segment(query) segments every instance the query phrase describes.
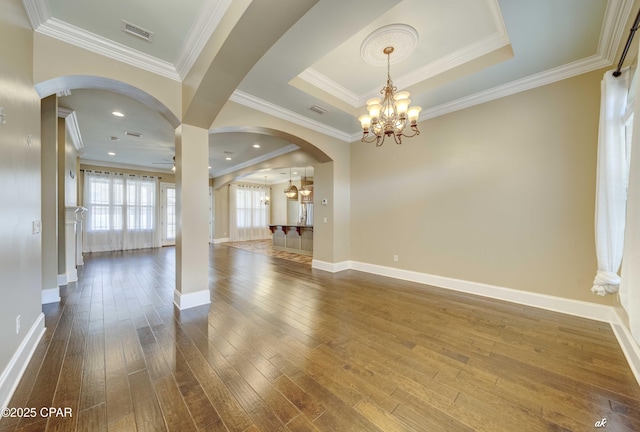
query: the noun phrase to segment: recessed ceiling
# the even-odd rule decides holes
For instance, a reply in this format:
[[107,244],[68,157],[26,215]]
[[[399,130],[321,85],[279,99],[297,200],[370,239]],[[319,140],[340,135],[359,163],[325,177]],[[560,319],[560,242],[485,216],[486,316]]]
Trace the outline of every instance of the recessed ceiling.
[[[333,1],[322,0],[318,2],[269,49],[242,80],[231,100],[329,135],[348,143],[357,139],[359,132],[357,117],[365,100],[378,92],[386,80],[386,65],[374,66],[364,61],[360,52],[363,41],[376,29],[395,24],[407,24],[416,30],[418,42],[409,57],[391,64],[391,76],[399,89],[412,91],[412,103],[423,107],[422,120],[611,65],[623,38],[628,34],[627,23],[634,0],[367,0]],[[231,0],[157,0],[90,2],[83,0],[22,0],[35,31],[179,81],[184,77],[231,4]],[[173,158],[173,127],[133,99],[97,91],[71,89],[71,96],[61,97],[61,104],[75,111],[84,146],[81,159],[100,160],[112,149],[120,163],[151,167],[154,161]],[[237,131],[233,134],[211,134],[212,175],[219,175],[290,148],[291,143]],[[154,33],[152,44],[120,30],[122,19]],[[117,108],[133,113],[119,123],[109,113]],[[126,130],[142,133],[141,139],[123,135]],[[257,151],[251,146],[259,137],[264,147]],[[232,160],[219,159],[225,150],[233,153]],[[323,115],[312,109],[315,105],[327,110]],[[264,16],[264,25],[269,25],[269,16]]]

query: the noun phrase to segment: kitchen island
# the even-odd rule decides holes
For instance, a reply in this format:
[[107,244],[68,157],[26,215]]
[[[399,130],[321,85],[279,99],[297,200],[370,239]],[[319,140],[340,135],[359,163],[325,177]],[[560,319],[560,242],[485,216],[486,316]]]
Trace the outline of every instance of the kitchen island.
[[273,249],[313,256],[313,225],[269,225],[269,228],[272,234],[272,245]]

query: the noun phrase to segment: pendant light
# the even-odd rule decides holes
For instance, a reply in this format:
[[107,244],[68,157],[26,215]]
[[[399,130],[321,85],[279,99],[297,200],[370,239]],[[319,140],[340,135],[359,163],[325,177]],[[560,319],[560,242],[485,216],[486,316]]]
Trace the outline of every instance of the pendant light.
[[297,187],[296,186],[292,184],[291,175],[291,167],[290,170],[290,176],[289,185],[284,191],[285,195],[290,199],[297,199],[298,191]]
[[304,169],[304,179],[302,182],[301,188],[299,192],[302,196],[307,197],[312,193],[312,190],[307,183],[306,170],[306,166]]

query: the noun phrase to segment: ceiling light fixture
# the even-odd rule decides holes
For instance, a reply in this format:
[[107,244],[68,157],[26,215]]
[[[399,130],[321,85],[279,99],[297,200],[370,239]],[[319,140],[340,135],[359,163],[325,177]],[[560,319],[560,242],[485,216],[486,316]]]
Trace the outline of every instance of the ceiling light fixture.
[[230,161],[233,159],[230,157],[226,157],[225,160]]
[[108,152],[107,154],[110,156],[114,156],[117,154],[114,152]]
[[124,117],[124,114],[118,111],[113,111],[112,114],[113,115],[117,117]]
[[254,144],[253,143],[253,147],[257,149],[261,147],[260,144],[256,144],[258,143]]
[[[402,144],[402,137],[412,137],[419,134],[417,123],[421,107],[417,106],[409,107],[411,100],[409,99],[410,93],[406,91],[398,92],[391,79],[390,72],[390,56],[395,47],[388,46],[383,49],[383,53],[387,55],[387,82],[380,92],[384,99],[374,98],[367,100],[367,107],[368,113],[359,117],[363,131],[362,142],[370,143],[375,141],[377,147],[382,145],[386,137],[392,136],[397,144]],[[408,124],[413,133],[407,134],[405,129]],[[373,136],[369,137],[369,132],[373,132]]]
[[306,172],[306,166],[304,169],[304,176],[303,180],[301,184],[301,188],[299,192],[302,196],[307,197],[312,193],[312,189],[310,187],[307,183]]
[[285,195],[290,199],[297,199],[298,194],[298,190],[296,186],[292,184],[291,175],[291,168],[290,171],[290,176],[289,185],[284,191]]

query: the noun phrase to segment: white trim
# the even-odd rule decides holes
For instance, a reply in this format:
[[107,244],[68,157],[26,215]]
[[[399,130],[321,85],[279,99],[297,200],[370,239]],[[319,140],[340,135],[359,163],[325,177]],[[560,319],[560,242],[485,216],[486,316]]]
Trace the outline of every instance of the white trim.
[[181,79],[185,78],[194,64],[230,6],[232,0],[220,0],[215,2],[205,1],[198,12],[194,23],[190,29],[184,41],[177,59],[175,63],[175,67]]
[[150,55],[105,38],[54,18],[50,18],[34,30],[37,32],[104,56],[159,75],[177,81],[181,81],[180,77],[172,63],[159,59]]
[[42,304],[44,304],[55,303],[60,302],[60,291],[59,287],[55,287],[57,288],[43,289],[42,292],[41,298]]
[[32,27],[35,31],[37,29],[49,19],[51,18],[51,13],[48,0],[22,0],[23,5],[30,21]]
[[505,301],[581,317],[603,322],[610,322],[610,307],[588,302],[568,299],[559,297],[491,285],[412,271],[359,262],[351,262],[351,269],[365,272],[419,283]]
[[76,151],[80,151],[84,146],[78,123],[77,116],[74,110],[58,106],[58,117],[65,118],[65,125]]
[[249,160],[233,166],[224,170],[217,172],[211,174],[212,177],[217,177],[240,170],[247,167],[266,161],[270,160],[276,157],[290,153],[300,149],[300,147],[294,144],[290,144],[277,150]]
[[334,273],[350,269],[352,264],[348,261],[345,261],[336,263],[332,263],[318,260],[313,258],[312,263],[312,268],[330,272]]
[[228,238],[216,238],[218,239],[214,239],[213,242],[215,244],[219,244],[228,242],[231,240]]
[[34,353],[37,346],[45,331],[44,321],[44,314],[40,313],[11,359],[0,377],[0,410],[4,410],[8,405]]
[[68,284],[67,275],[65,274],[58,274],[57,279],[58,286],[64,286]]
[[638,383],[640,384],[640,348],[627,328],[624,324],[616,309],[612,307],[611,320],[611,326],[621,348],[634,375]]
[[174,304],[179,310],[183,310],[211,303],[210,292],[207,288],[206,290],[183,294],[177,290],[174,291]]
[[578,75],[609,66],[611,62],[598,56],[591,56],[574,62],[517,80],[483,91],[425,110],[418,120],[421,121],[453,112],[511,95],[559,81]]
[[235,90],[229,100],[265,113],[273,116],[282,119],[335,138],[345,142],[351,142],[351,134],[310,119],[306,117],[293,112],[239,90]]
[[[169,169],[157,168],[128,164],[117,163],[86,159],[81,158],[80,161],[81,165],[96,166],[106,168],[114,168],[129,169],[159,174],[167,174],[174,175]],[[84,167],[81,169],[85,169]]]

